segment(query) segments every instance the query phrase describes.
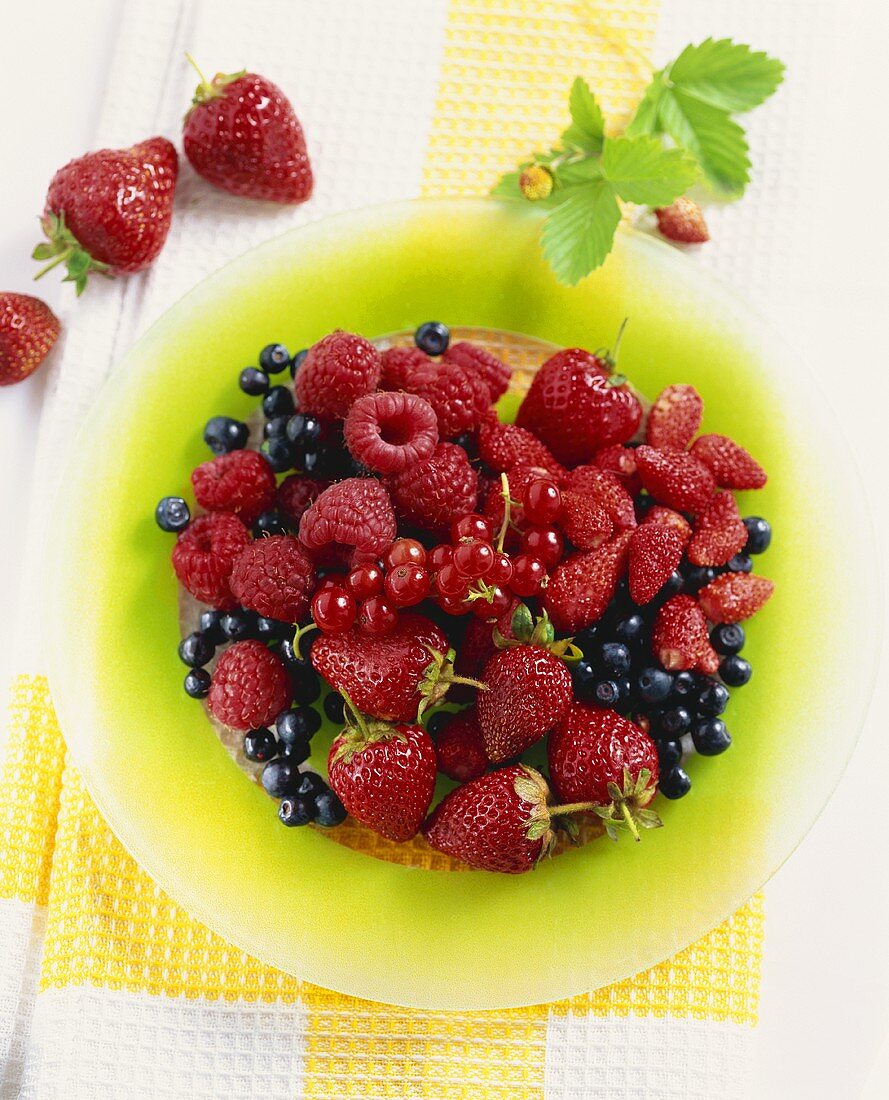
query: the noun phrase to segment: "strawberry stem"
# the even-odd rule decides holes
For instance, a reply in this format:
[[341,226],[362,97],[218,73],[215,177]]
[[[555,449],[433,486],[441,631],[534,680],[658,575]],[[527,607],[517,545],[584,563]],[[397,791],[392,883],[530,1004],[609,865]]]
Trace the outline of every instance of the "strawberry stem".
[[621,799],[618,802],[619,809],[632,835],[637,842],[641,840],[635,820],[626,800]]
[[501,473],[501,490],[504,506],[504,513],[497,539],[497,549],[498,553],[502,553],[504,549],[506,534],[510,525],[511,504],[510,489],[507,474],[504,472]]
[[35,281],[38,280],[51,270],[68,259],[73,252],[73,248],[67,248],[61,252],[52,260],[37,272],[33,277]]
[[596,809],[596,804],[591,802],[580,802],[548,807],[551,816],[558,816],[570,814],[578,812],[584,812]]

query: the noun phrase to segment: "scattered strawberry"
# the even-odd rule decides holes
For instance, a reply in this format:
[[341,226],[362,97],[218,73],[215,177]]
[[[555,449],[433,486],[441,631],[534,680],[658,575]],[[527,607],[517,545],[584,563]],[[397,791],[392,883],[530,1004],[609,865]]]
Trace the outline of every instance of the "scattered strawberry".
[[677,595],[668,600],[658,612],[652,633],[652,648],[655,655],[665,669],[672,671],[701,668],[701,662],[709,663],[712,650],[710,645],[706,619],[698,603],[689,595]]
[[216,457],[198,466],[192,473],[191,477],[196,499],[199,505],[209,511],[233,511],[246,523],[251,523],[274,502],[276,488],[275,477],[266,459],[256,451],[246,450],[237,450]]
[[669,527],[678,534],[684,548],[692,536],[692,528],[690,523],[679,513],[673,510],[656,504],[648,510],[642,522],[643,525],[655,525]]
[[705,506],[715,491],[716,483],[711,471],[692,454],[658,451],[648,446],[641,446],[636,449],[637,465],[643,486],[659,503],[678,511],[695,513]]
[[299,523],[299,539],[310,552],[320,551],[326,548],[345,547],[354,552],[356,558],[375,558],[385,551],[395,538],[396,530],[395,517],[389,495],[380,482],[369,478],[350,478],[331,485],[321,493],[304,513]]
[[375,390],[379,382],[382,366],[380,352],[361,336],[337,330],[311,346],[295,378],[295,395],[299,408],[310,411],[319,417],[329,419],[344,419],[356,398]]
[[10,292],[0,292],[0,386],[10,385],[22,381],[34,372],[44,360],[57,340],[60,330],[60,324],[57,318],[43,301],[32,296]]
[[742,551],[747,541],[748,533],[731,492],[723,491],[717,493],[695,519],[694,533],[688,546],[688,559],[692,564],[700,566],[720,566],[725,564],[735,555]]
[[736,490],[747,490],[763,488],[767,481],[767,474],[745,449],[726,436],[709,434],[698,438],[692,447],[691,454],[711,470],[718,485],[722,488]]
[[574,546],[581,550],[592,550],[604,543],[612,534],[614,527],[611,519],[605,509],[599,505],[594,497],[566,491],[562,495],[562,511],[557,521],[565,535]]
[[763,607],[774,591],[774,583],[770,580],[752,574],[736,573],[726,573],[719,576],[699,592],[698,597],[704,613],[713,623],[735,623],[748,619]]
[[178,158],[172,143],[157,136],[126,149],[97,151],[72,160],[55,174],[49,186],[41,226],[49,241],[38,244],[32,254],[35,260],[50,261],[38,274],[38,278],[62,262],[68,271],[64,281],[74,282],[78,296],[82,292],[92,271],[108,275],[133,274],[150,265],[162,249],[172,222],[173,199],[178,173]]
[[669,386],[661,392],[649,412],[646,425],[646,442],[655,449],[685,451],[700,428],[703,416],[703,400],[692,385],[679,384]]
[[431,364],[431,360],[425,353],[415,346],[406,347],[402,346],[390,347],[381,353],[381,374],[379,384],[379,389],[397,391],[407,389],[409,376],[416,367],[427,367]]
[[357,399],[350,409],[344,424],[344,440],[352,456],[370,470],[387,475],[397,473],[431,457],[438,442],[438,427],[436,415],[432,408],[424,399],[412,393],[383,391],[368,394]]
[[438,422],[439,434],[442,439],[451,439],[458,435],[476,429],[484,418],[490,403],[490,393],[486,384],[477,373],[466,371],[455,362],[443,361],[423,367],[417,367],[409,372],[406,387],[408,391],[425,399],[435,412]]
[[596,452],[594,456],[594,464],[616,478],[631,497],[635,497],[641,492],[641,481],[638,475],[635,456],[635,449],[617,443]]
[[323,491],[329,486],[329,482],[316,480],[301,474],[290,474],[277,487],[275,502],[277,509],[292,527],[297,528],[304,513]]
[[235,642],[221,655],[214,671],[208,701],[209,710],[219,722],[234,729],[245,730],[268,726],[291,702],[291,688],[286,668],[280,658],[258,640]]
[[198,517],[179,535],[172,552],[172,563],[178,580],[194,598],[217,609],[231,609],[237,605],[229,586],[229,580],[235,560],[250,541],[250,534],[237,516],[227,512],[215,512]]
[[478,475],[470,464],[465,451],[460,447],[450,443],[439,443],[431,457],[408,468],[388,479],[387,483],[398,515],[405,520],[428,531],[441,532],[448,530],[453,521],[475,510],[478,496]]
[[195,171],[214,185],[237,196],[285,204],[297,204],[306,201],[312,193],[313,180],[303,132],[291,103],[279,87],[264,77],[253,73],[218,74],[208,82],[199,70],[200,81],[183,125],[183,148]]
[[542,603],[557,632],[576,633],[600,619],[614,596],[619,581],[626,570],[629,544],[632,533],[625,530],[595,550],[576,553],[560,564],[552,575],[543,595]]
[[438,770],[450,778],[460,782],[465,782],[484,774],[490,763],[484,748],[482,735],[475,706],[471,707],[451,717],[435,739],[435,747],[438,764]]
[[640,525],[633,531],[629,546],[629,587],[632,600],[638,605],[647,604],[659,593],[681,561],[683,550],[682,538],[673,527],[654,523]]
[[583,495],[604,509],[616,528],[625,530],[636,526],[636,519],[633,499],[616,476],[594,465],[585,465],[577,467],[569,473],[565,481],[565,490]]
[[700,205],[685,196],[680,196],[670,206],[654,209],[659,231],[667,239],[682,243],[705,243],[711,239]]
[[555,459],[547,447],[530,432],[513,424],[502,423],[493,415],[482,423],[478,436],[478,456],[495,472],[508,472],[518,465],[544,469],[559,481],[565,476],[565,470]]
[[305,617],[316,582],[315,566],[295,537],[288,535],[278,535],[251,541],[235,559],[229,581],[231,591],[242,606],[262,616],[284,622],[294,623]]
[[509,367],[486,349],[465,340],[450,345],[442,357],[444,362],[453,362],[468,372],[477,374],[488,388],[490,404],[496,402],[508,389],[511,377],[511,371]]

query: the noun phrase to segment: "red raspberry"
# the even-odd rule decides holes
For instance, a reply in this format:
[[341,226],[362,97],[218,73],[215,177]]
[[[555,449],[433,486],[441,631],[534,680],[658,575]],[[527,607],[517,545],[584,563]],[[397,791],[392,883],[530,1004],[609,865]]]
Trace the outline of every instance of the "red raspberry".
[[511,370],[506,364],[485,349],[466,341],[461,341],[450,346],[443,357],[443,361],[455,363],[466,371],[477,375],[488,387],[491,403],[496,402],[508,389],[511,377]]
[[565,476],[565,469],[555,459],[545,444],[529,431],[512,424],[504,424],[492,416],[483,422],[479,430],[478,443],[479,457],[496,472],[505,472],[520,464],[544,468],[558,482]]
[[388,548],[396,535],[396,523],[391,500],[385,488],[375,479],[350,478],[332,485],[323,491],[302,517],[299,528],[299,539],[310,551],[315,552],[333,545],[353,549],[358,559],[376,558]]
[[409,374],[417,367],[428,367],[432,362],[428,356],[414,345],[409,347],[392,347],[383,352],[381,358],[382,366],[379,389],[393,391],[407,389]]
[[208,511],[227,511],[237,513],[245,523],[251,523],[273,503],[276,487],[274,474],[266,459],[256,451],[246,450],[238,450],[216,457],[200,465],[192,473],[191,478],[197,503]]
[[197,517],[179,536],[172,552],[172,563],[180,583],[198,600],[219,609],[231,609],[237,605],[229,586],[229,579],[235,559],[250,541],[249,532],[237,516],[228,512],[216,512]]
[[213,674],[208,700],[209,709],[217,720],[233,729],[244,730],[269,725],[291,702],[291,690],[287,672],[282,660],[257,639],[233,643],[220,657]]
[[356,400],[349,412],[344,425],[345,442],[354,459],[371,470],[384,474],[396,473],[431,456],[438,441],[438,427],[436,415],[429,403],[412,393],[383,391],[366,395]]
[[305,512],[330,483],[313,479],[301,474],[291,474],[285,478],[277,488],[275,504],[282,515],[295,528]]
[[471,707],[463,712],[453,715],[435,739],[435,745],[438,764],[438,770],[450,778],[460,782],[465,782],[484,774],[490,763],[484,749],[475,707]]
[[295,623],[304,617],[309,608],[309,598],[315,586],[315,569],[311,560],[295,537],[288,535],[279,535],[254,540],[240,553],[234,563],[229,583],[232,592],[242,606],[264,617]]
[[477,375],[469,373],[455,363],[431,363],[426,367],[413,369],[409,374],[407,390],[425,399],[432,407],[437,417],[440,438],[447,439],[475,429],[481,423],[490,404],[489,391],[486,385]]
[[448,443],[440,443],[430,458],[403,471],[387,481],[399,516],[409,522],[429,531],[447,532],[453,521],[476,509],[478,493],[478,475],[470,464],[465,451],[461,447]]
[[376,389],[381,375],[381,357],[379,351],[361,336],[336,330],[311,347],[295,378],[295,391],[298,407],[320,417],[330,419],[344,419],[355,399]]

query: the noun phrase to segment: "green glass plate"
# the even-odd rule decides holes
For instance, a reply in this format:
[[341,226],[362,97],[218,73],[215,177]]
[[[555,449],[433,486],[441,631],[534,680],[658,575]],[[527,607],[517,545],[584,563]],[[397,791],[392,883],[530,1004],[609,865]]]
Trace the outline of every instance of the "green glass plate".
[[[623,230],[606,265],[574,290],[559,286],[539,255],[537,210],[483,199],[398,203],[347,214],[296,230],[255,249],[203,282],[153,327],[119,366],[83,427],[57,502],[48,605],[51,684],[67,743],[100,810],[130,852],[173,898],[219,934],[270,964],[324,987],[378,1000],[444,1009],[507,1007],[563,998],[629,975],[670,955],[710,930],[760,887],[802,839],[834,788],[855,741],[871,693],[879,631],[873,540],[859,479],[824,398],[804,365],[779,337],[695,263],[658,240]],[[154,503],[166,493],[186,493],[191,467],[206,458],[201,426],[214,413],[247,416],[252,402],[236,388],[237,373],[272,338],[302,348],[337,326],[371,336],[411,328],[428,318],[529,334],[562,345],[607,345],[625,316],[630,319],[621,351],[621,368],[649,396],[670,382],[690,382],[706,397],[705,429],[733,435],[770,471],[769,487],[742,500],[742,510],[770,518],[775,545],[756,565],[776,582],[777,594],[751,627],[747,651],[756,672],[750,685],[734,693],[728,719],[735,741],[727,755],[690,762],[694,790],[679,803],[657,800],[666,828],[646,834],[641,844],[598,842],[560,856],[525,876],[423,871],[380,861],[332,842],[318,830],[281,828],[269,799],[235,767],[198,705],[184,696],[177,648],[177,590],[169,559],[171,540],[153,524]]]

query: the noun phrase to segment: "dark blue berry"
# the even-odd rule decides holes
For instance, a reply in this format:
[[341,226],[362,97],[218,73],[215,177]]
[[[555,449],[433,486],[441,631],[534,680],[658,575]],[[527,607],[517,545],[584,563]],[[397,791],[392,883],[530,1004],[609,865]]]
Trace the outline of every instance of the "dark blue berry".
[[209,673],[203,668],[190,669],[184,680],[184,687],[186,694],[193,698],[198,699],[205,698],[209,692],[211,683],[211,678]]
[[633,685],[628,677],[620,677],[615,682],[617,685],[619,693],[617,702],[612,706],[621,713],[626,713],[631,709],[634,702],[634,690]]
[[178,654],[183,663],[193,668],[201,667],[208,663],[214,655],[215,646],[211,638],[199,631],[190,634],[181,640],[178,647]]
[[770,525],[764,518],[754,516],[744,518],[743,522],[748,532],[748,539],[743,551],[747,554],[759,554],[768,549],[771,541],[772,533]]
[[667,772],[680,763],[683,754],[680,742],[676,740],[668,740],[658,742],[657,747],[660,771]]
[[697,709],[701,715],[715,716],[724,712],[728,704],[730,696],[729,690],[725,685],[714,680],[710,680],[701,690],[697,704]]
[[331,692],[324,700],[323,706],[325,714],[329,720],[335,724],[342,724],[344,720],[344,698],[337,692]]
[[653,497],[644,492],[635,499],[635,506],[636,516],[640,522],[648,512],[656,503]]
[[277,473],[285,472],[293,468],[296,458],[296,451],[286,438],[272,438],[263,441],[260,447],[260,453],[264,455],[273,471]]
[[292,744],[298,741],[307,741],[317,732],[321,724],[321,718],[317,711],[307,705],[282,712],[276,719],[276,728],[279,739],[286,744]]
[[748,683],[752,675],[752,669],[749,662],[737,655],[729,655],[721,662],[719,674],[724,683],[730,687],[739,687]]
[[701,683],[700,678],[694,673],[688,670],[683,670],[674,676],[672,697],[680,701],[685,701],[697,694],[700,689]]
[[685,573],[685,591],[692,594],[696,593],[702,588],[709,584],[716,577],[716,570],[711,567],[689,567]]
[[292,640],[285,640],[282,644],[279,650],[279,654],[292,673],[301,672],[312,672],[311,666],[309,660],[298,652],[294,650]]
[[297,765],[286,759],[277,758],[268,762],[263,769],[261,777],[262,784],[267,793],[275,798],[280,798],[289,793],[298,781],[299,774]]
[[665,701],[673,689],[673,676],[665,670],[655,667],[647,667],[640,672],[637,678],[637,688],[640,699],[644,702],[650,704],[656,704]]
[[321,689],[319,677],[309,666],[308,668],[297,668],[292,670],[291,677],[294,701],[299,704],[307,705],[316,701],[320,695]]
[[658,786],[661,794],[671,800],[684,797],[691,788],[691,780],[683,768],[676,766],[665,773],[661,774]]
[[305,762],[310,756],[311,749],[308,741],[304,740],[298,740],[288,744],[282,744],[280,752],[282,757],[296,767]]
[[348,814],[341,801],[333,791],[328,789],[318,794],[314,800],[316,816],[315,821],[317,825],[327,828],[336,827],[344,822]]
[[218,610],[206,610],[200,614],[199,625],[200,631],[206,635],[215,645],[221,644],[225,637],[221,628],[221,620],[224,613]]
[[615,638],[624,645],[631,646],[639,642],[645,629],[645,622],[641,614],[634,614],[617,622],[614,629]]
[[617,683],[612,680],[600,680],[594,684],[592,695],[593,699],[602,706],[611,708],[617,703],[620,697],[620,689]]
[[263,427],[263,439],[280,438],[285,438],[287,425],[291,417],[286,416],[278,416],[266,421]]
[[258,639],[268,644],[283,640],[289,637],[292,638],[295,632],[295,627],[291,623],[265,617],[257,616],[255,623],[255,634]]
[[263,348],[259,356],[259,366],[270,375],[280,373],[290,365],[290,354],[287,348],[281,344],[270,344]]
[[621,677],[627,674],[631,666],[631,656],[628,647],[620,642],[604,642],[594,654],[595,663],[600,670],[616,677]]
[[439,711],[429,717],[426,725],[427,731],[431,737],[435,738],[442,732],[452,717],[452,714],[446,711]]
[[311,771],[300,772],[299,781],[294,791],[295,795],[302,797],[314,797],[329,788],[323,779],[318,773]]
[[310,414],[298,412],[288,418],[286,425],[286,433],[291,442],[299,446],[308,448],[317,442],[321,434],[321,424],[318,418]]
[[470,458],[475,458],[477,455],[476,439],[472,433],[463,433],[453,438],[450,442],[462,448]]
[[420,350],[431,356],[438,356],[443,354],[447,349],[449,343],[450,335],[448,327],[441,322],[431,321],[419,325],[414,336],[415,344]]
[[581,659],[571,667],[575,692],[579,699],[586,700],[593,698],[599,675],[594,665],[589,660]]
[[278,750],[277,740],[268,728],[250,729],[244,736],[244,754],[250,761],[265,763],[274,757]]
[[286,797],[281,801],[278,811],[279,820],[287,827],[297,827],[307,825],[314,818],[316,810],[313,800],[297,797]]
[[724,723],[721,719],[713,717],[699,720],[692,728],[692,739],[696,750],[700,755],[711,756],[719,755],[729,747],[732,739]]
[[260,396],[265,394],[269,387],[269,378],[265,371],[252,367],[247,367],[242,370],[239,377],[239,385],[241,390],[245,393],[251,396]]
[[292,415],[295,409],[293,396],[289,388],[283,385],[275,385],[270,388],[262,400],[262,411],[267,420],[275,417]]
[[156,507],[155,518],[159,527],[166,532],[175,533],[182,531],[187,527],[190,521],[190,512],[187,504],[182,497],[168,496],[161,499]]
[[731,655],[739,653],[745,644],[746,638],[744,628],[739,624],[719,624],[711,631],[710,642],[716,652],[723,655]]
[[220,626],[223,636],[230,641],[238,641],[253,637],[255,630],[256,616],[252,613],[242,609],[237,611],[227,612],[221,617]]
[[253,525],[252,531],[255,538],[259,538],[268,535],[280,535],[285,534],[289,531],[287,525],[280,515],[274,511],[268,511],[260,514]]
[[303,364],[308,353],[308,349],[302,349],[295,353],[290,363],[290,373],[292,378],[295,378],[297,372]]
[[212,418],[206,423],[203,434],[204,441],[215,455],[219,455],[242,449],[246,446],[249,435],[249,429],[246,424],[229,417],[217,416]]
[[751,573],[753,564],[751,559],[746,553],[741,553],[733,556],[726,565],[726,570],[730,572],[743,573]]
[[675,738],[690,729],[692,719],[689,710],[685,707],[679,706],[667,710],[662,713],[659,720],[660,730],[671,738]]

